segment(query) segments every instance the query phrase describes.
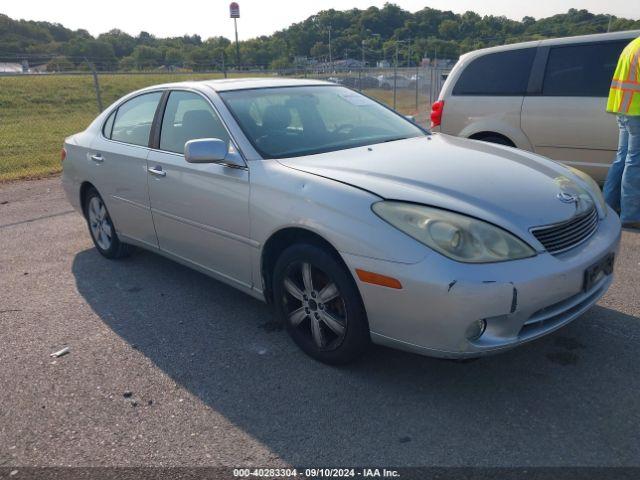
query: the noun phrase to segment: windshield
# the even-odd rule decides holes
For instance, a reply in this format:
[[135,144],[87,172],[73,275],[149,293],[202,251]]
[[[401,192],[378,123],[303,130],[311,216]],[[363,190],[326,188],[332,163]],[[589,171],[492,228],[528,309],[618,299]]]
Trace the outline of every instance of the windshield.
[[427,135],[424,131],[401,116],[367,97],[346,88],[337,86],[309,86],[227,91],[220,94],[242,129],[257,151],[265,158],[281,158],[307,155]]

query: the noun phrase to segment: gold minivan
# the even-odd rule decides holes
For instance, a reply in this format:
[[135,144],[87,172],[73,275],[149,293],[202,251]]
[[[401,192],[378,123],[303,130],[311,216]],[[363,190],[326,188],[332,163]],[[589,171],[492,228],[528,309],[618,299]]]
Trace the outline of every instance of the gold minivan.
[[553,39],[507,45],[474,51],[463,55],[448,77],[431,112],[432,131],[512,146],[537,153],[583,170],[599,182],[603,182],[617,149],[618,130],[614,117],[605,112],[607,98],[612,77],[620,53],[629,42],[640,36],[640,30]]

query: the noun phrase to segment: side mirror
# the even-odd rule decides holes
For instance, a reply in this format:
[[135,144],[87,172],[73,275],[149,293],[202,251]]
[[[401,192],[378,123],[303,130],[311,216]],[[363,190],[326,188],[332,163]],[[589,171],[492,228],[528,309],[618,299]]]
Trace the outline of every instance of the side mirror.
[[205,138],[203,139],[194,139],[185,143],[185,160],[190,163],[215,163],[223,165],[227,167],[244,169],[246,165],[242,157],[232,143],[227,144],[225,141],[215,138]]
[[228,152],[227,144],[222,140],[214,138],[206,138],[202,139],[196,139],[190,140],[185,143],[185,151],[184,149],[185,160],[190,163],[219,163],[224,161]]

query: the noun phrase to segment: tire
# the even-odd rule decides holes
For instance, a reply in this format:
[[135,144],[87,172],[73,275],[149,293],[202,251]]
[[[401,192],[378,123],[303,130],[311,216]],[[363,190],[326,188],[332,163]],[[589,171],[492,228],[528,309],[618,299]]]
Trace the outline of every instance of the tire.
[[321,362],[333,365],[345,364],[353,361],[364,353],[370,343],[370,334],[364,306],[353,278],[343,264],[330,253],[318,246],[307,244],[297,244],[286,249],[275,264],[273,280],[274,304],[278,317],[295,343],[308,355]]
[[478,138],[478,140],[483,141],[488,143],[492,143],[511,147],[515,147],[515,145],[509,140],[503,137],[496,135],[489,135]]
[[106,206],[98,192],[92,187],[87,193],[85,197],[85,201],[83,206],[90,235],[96,248],[100,254],[109,259],[116,259],[125,257],[131,254],[132,247],[120,241]]

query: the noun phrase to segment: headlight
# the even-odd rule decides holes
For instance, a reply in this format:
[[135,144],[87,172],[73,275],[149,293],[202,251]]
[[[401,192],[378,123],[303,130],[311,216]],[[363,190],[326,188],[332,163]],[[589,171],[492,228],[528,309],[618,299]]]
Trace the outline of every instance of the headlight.
[[592,197],[598,204],[600,208],[603,218],[607,216],[608,210],[607,205],[601,190],[599,186],[593,179],[593,178],[584,172],[569,166],[567,167],[570,171],[584,181],[590,189]]
[[467,263],[486,263],[527,258],[535,255],[535,251],[521,240],[500,228],[476,219],[444,210],[396,201],[383,201],[374,204],[372,208],[377,215],[395,227],[422,243],[451,259]]

